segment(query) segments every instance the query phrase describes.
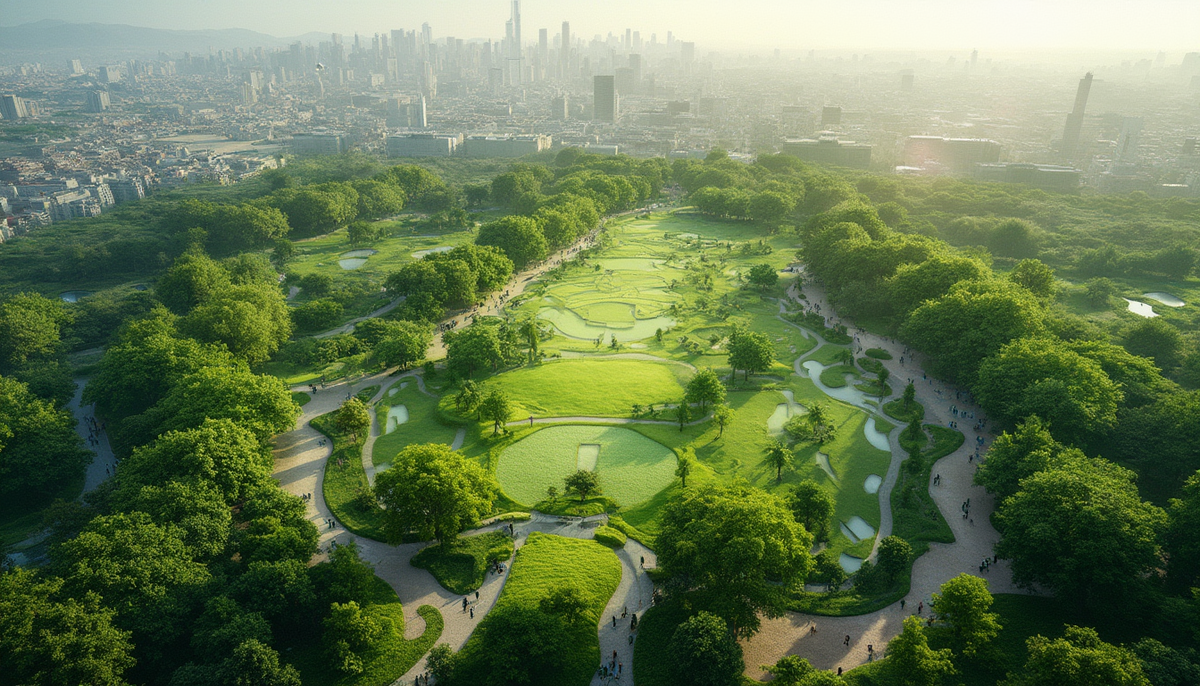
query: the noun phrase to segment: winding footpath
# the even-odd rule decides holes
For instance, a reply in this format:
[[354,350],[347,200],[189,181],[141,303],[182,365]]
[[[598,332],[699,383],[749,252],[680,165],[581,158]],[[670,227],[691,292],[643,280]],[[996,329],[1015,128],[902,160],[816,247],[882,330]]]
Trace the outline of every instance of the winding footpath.
[[[955,536],[954,544],[931,543],[929,551],[913,562],[910,593],[905,597],[903,611],[899,602],[873,613],[849,617],[829,617],[790,612],[778,619],[763,619],[761,632],[743,643],[747,675],[761,681],[769,677],[762,666],[772,664],[785,655],[794,654],[806,658],[820,670],[847,670],[870,661],[869,646],[880,656],[889,641],[901,632],[903,619],[924,606],[923,616],[928,617],[931,596],[945,582],[963,572],[987,579],[991,593],[1030,593],[1013,583],[1009,563],[1002,559],[983,574],[979,568],[984,557],[990,557],[1000,537],[989,521],[995,502],[983,489],[971,483],[977,467],[972,460],[979,438],[989,445],[991,437],[973,429],[974,420],[964,418],[958,429],[967,437],[962,447],[937,461],[931,470],[929,492]],[[967,401],[955,400],[958,388],[922,377],[923,359],[896,342],[873,334],[859,332],[856,342],[862,348],[880,348],[888,351],[894,359],[883,362],[897,386],[913,377],[917,400],[926,408],[924,423],[945,426],[960,419],[952,414],[951,407],[983,416],[981,409]],[[891,493],[906,453],[899,445],[900,425],[888,435],[893,459],[879,491],[881,518],[875,546],[892,531]],[[807,299],[801,299],[795,287],[788,293],[793,301],[809,309],[818,304],[822,313],[834,312],[821,289],[809,283],[802,289]],[[816,333],[800,327],[816,338],[818,345],[795,361],[795,373],[808,376],[801,363],[828,343]],[[970,517],[962,517],[961,504],[970,498]],[[934,487],[931,476],[941,475],[941,484]],[[850,321],[830,321],[831,326],[839,322],[853,329]],[[865,407],[871,415],[882,417],[880,412]],[[850,636],[850,645],[844,645],[845,636]]]

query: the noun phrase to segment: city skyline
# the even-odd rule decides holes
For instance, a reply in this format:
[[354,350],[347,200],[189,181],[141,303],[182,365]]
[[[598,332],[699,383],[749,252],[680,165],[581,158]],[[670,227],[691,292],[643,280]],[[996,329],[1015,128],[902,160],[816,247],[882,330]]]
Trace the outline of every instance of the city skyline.
[[[856,0],[830,7],[810,2],[784,3],[756,0],[739,3],[736,12],[725,12],[723,2],[666,0],[652,3],[615,0],[604,5],[546,0],[527,1],[521,11],[526,37],[569,20],[580,37],[619,35],[630,27],[663,42],[669,30],[678,38],[700,42],[711,49],[873,49],[1106,50],[1174,50],[1194,48],[1194,27],[1200,24],[1200,4],[1176,0],[1151,0],[1146,2],[1059,0],[1051,2],[983,0],[965,4],[939,0],[902,3]],[[0,16],[5,27],[43,20],[112,23],[168,29],[249,29],[283,37],[326,31],[372,33],[393,27],[432,24],[437,35],[498,40],[504,37],[504,22],[512,16],[511,0],[454,0],[430,6],[408,0],[388,3],[378,0],[343,3],[329,16],[330,4],[307,0],[288,3],[270,0],[249,5],[228,0],[201,3],[137,0],[101,5],[80,0],[47,0],[37,3],[0,0]]]

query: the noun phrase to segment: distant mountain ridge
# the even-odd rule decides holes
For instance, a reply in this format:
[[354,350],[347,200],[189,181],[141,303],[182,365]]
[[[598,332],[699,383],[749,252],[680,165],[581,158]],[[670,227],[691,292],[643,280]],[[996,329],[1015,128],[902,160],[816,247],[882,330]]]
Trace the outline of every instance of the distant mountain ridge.
[[285,47],[298,41],[313,44],[321,40],[329,40],[329,34],[311,33],[299,37],[283,38],[247,29],[193,30],[174,30],[140,27],[122,24],[76,23],[54,20],[43,20],[11,27],[0,27],[0,54],[9,57],[47,55],[68,55],[81,58],[108,59],[156,55],[160,52],[206,54],[211,50],[262,47]]

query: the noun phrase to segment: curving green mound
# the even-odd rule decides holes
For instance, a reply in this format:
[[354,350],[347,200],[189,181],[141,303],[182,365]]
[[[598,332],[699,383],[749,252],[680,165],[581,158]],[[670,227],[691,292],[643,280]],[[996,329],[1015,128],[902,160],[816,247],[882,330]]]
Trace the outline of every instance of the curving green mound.
[[633,404],[648,405],[676,401],[684,394],[684,384],[693,372],[683,365],[628,359],[564,359],[522,368],[496,376],[484,382],[485,391],[496,388],[506,391],[514,404],[514,419],[527,418],[530,413],[540,417],[600,416],[611,417],[628,416]]
[[599,526],[595,532],[595,541],[614,549],[623,547],[627,542],[627,536],[621,531],[615,528],[608,526]]
[[520,503],[533,504],[545,498],[547,487],[552,486],[563,492],[563,478],[580,468],[580,445],[584,446],[583,455],[585,462],[593,458],[591,446],[600,445],[595,465],[604,495],[623,506],[631,506],[648,500],[673,482],[677,463],[674,453],[666,447],[632,430],[617,427],[565,425],[548,427],[532,434],[509,447],[502,452],[496,471],[496,477],[507,496]]

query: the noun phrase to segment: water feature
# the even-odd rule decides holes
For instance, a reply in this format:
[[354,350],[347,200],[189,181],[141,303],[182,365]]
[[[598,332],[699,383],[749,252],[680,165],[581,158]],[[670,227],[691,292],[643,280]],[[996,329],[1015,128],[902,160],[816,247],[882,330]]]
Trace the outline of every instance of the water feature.
[[814,459],[817,465],[834,481],[839,481],[831,466],[828,455],[821,452],[817,452]]
[[869,443],[876,448],[885,451],[890,451],[890,446],[887,434],[876,430],[875,417],[869,417],[865,423],[864,428],[865,435]]
[[390,433],[403,424],[407,422],[409,418],[409,414],[405,405],[394,405],[389,408],[387,416],[387,421],[385,433]]
[[388,396],[390,397],[396,395],[399,391],[404,389],[409,385],[409,381],[404,381],[399,384],[392,386],[388,391]]
[[839,563],[848,574],[852,574],[858,571],[861,567],[863,559],[844,553],[842,553],[839,558]]
[[602,345],[610,342],[612,336],[616,336],[620,342],[629,342],[644,339],[654,335],[657,329],[668,329],[675,326],[675,320],[666,316],[635,320],[627,327],[602,326],[588,322],[573,311],[565,308],[544,308],[538,313],[537,317],[550,323],[566,337],[581,340],[594,340],[603,335]]
[[379,251],[372,249],[357,249],[342,254],[341,257],[346,258],[360,258],[369,257],[376,254]]
[[861,517],[854,515],[845,524],[858,540],[866,540],[875,536],[875,529]]
[[882,480],[880,476],[873,474],[869,474],[864,483],[864,490],[870,494],[876,494],[881,486]]
[[590,471],[594,471],[597,463],[601,447],[600,444],[582,443],[578,446],[576,467],[580,470]]
[[412,257],[419,260],[430,254],[447,252],[453,250],[453,246],[440,246],[433,248],[420,250],[412,253]]
[[360,268],[368,262],[367,258],[348,258],[338,260],[338,265],[344,270],[355,270]]
[[1168,293],[1162,292],[1150,292],[1144,294],[1144,297],[1155,300],[1166,306],[1174,308],[1185,306],[1186,303],[1177,297]]
[[83,298],[91,295],[91,292],[83,291],[68,291],[61,294],[62,301],[69,303],[76,303]]
[[1126,298],[1122,298],[1127,301],[1127,309],[1137,315],[1147,318],[1151,318],[1159,316],[1157,313],[1155,313],[1152,306],[1148,304]]
[[822,392],[831,397],[864,409],[870,408],[872,404],[867,399],[866,394],[856,388],[848,381],[847,385],[841,388],[830,388],[821,382],[820,377],[826,366],[815,360],[806,360],[802,366],[808,373],[810,379]]

